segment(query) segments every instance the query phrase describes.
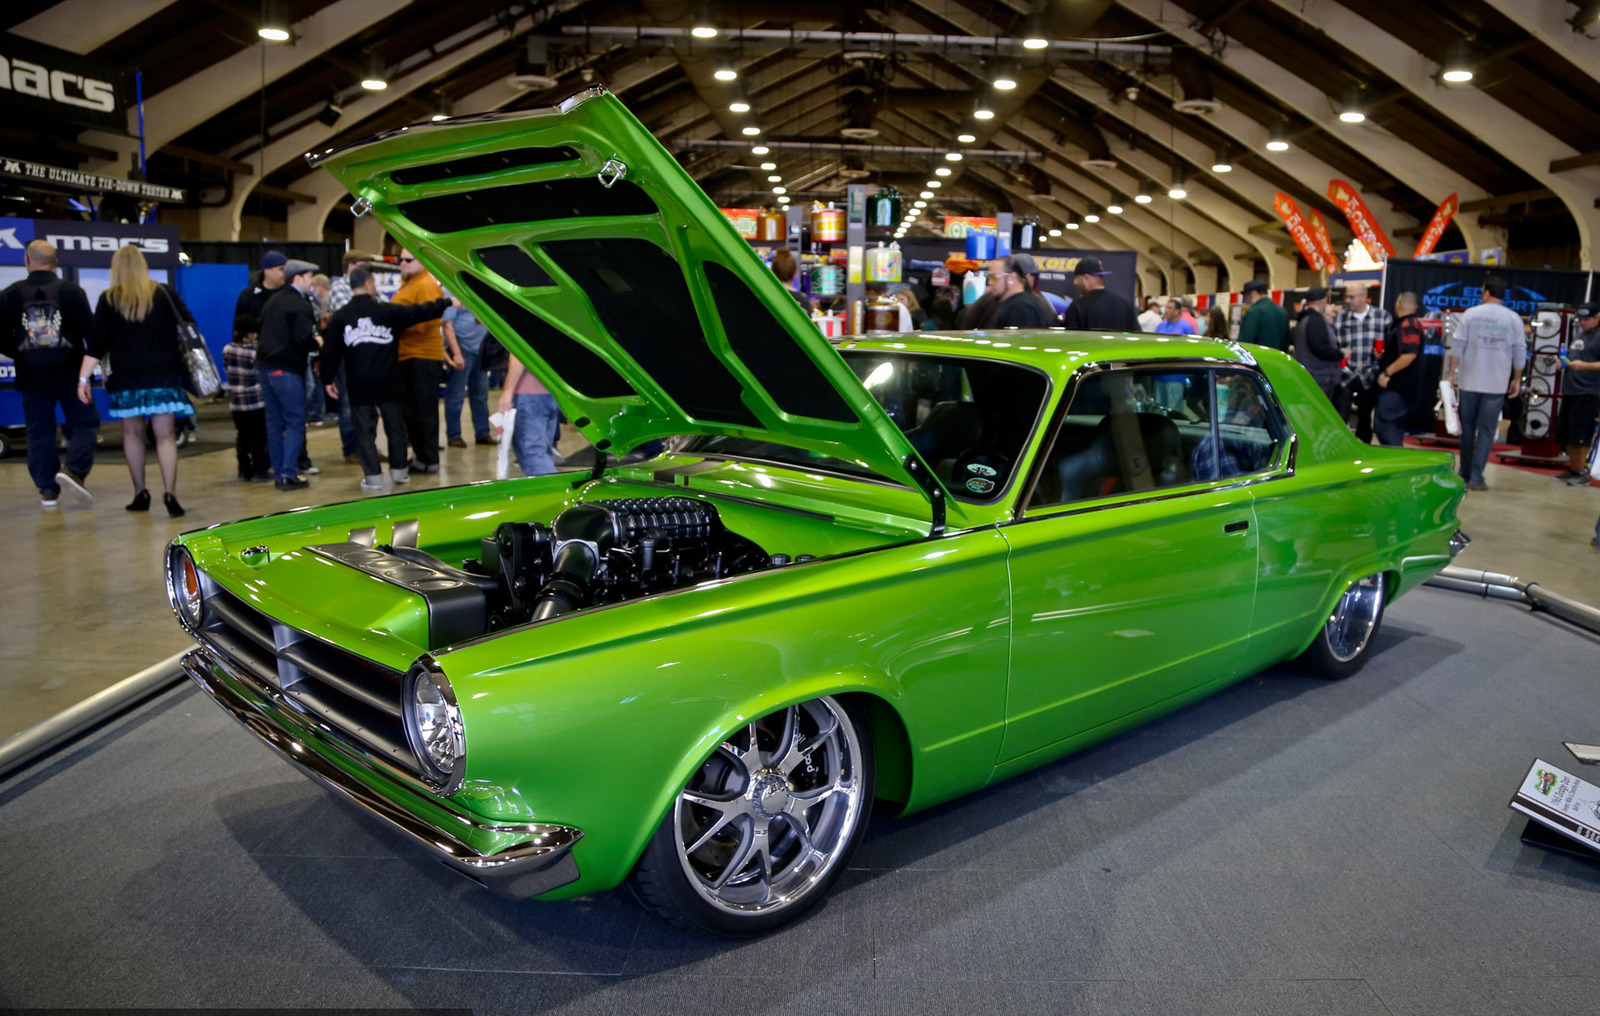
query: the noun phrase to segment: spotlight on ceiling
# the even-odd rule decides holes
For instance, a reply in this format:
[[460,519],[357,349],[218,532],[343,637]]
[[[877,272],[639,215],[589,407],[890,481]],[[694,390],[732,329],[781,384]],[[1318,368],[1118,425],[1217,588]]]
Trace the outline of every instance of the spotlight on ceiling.
[[973,111],[973,117],[978,120],[989,120],[994,118],[995,113],[989,102],[983,98],[979,98],[976,102]]
[[926,181],[926,186],[930,188],[937,188],[942,187],[942,181],[937,179]]
[[726,82],[731,82],[736,80],[738,76],[737,71],[731,67],[721,67],[714,71],[714,78],[719,81]]
[[1168,191],[1168,197],[1174,200],[1181,200],[1187,197],[1187,192],[1182,181],[1181,177],[1175,177]]
[[1135,202],[1141,204],[1148,204],[1152,202],[1153,198],[1149,192],[1147,187],[1142,186],[1134,198]]
[[945,154],[945,159],[952,162],[957,162],[962,161],[963,155],[958,152],[949,152]]
[[1022,40],[1022,45],[1025,49],[1034,50],[1039,50],[1048,48],[1050,44],[1049,40],[1039,37],[1029,37]]
[[263,25],[258,30],[258,36],[266,41],[276,43],[287,42],[290,38],[290,32],[285,28],[275,26]]
[[367,72],[361,83],[362,88],[371,91],[380,91],[387,88],[388,84],[383,67],[375,56],[368,64]]
[[1286,129],[1283,125],[1276,125],[1272,129],[1265,146],[1267,150],[1275,152],[1287,151],[1290,147]]
[[258,36],[267,42],[280,43],[289,41],[291,36],[282,3],[277,2],[268,2],[263,5],[261,25],[258,29]]
[[1222,150],[1218,150],[1214,156],[1214,161],[1212,167],[1212,171],[1216,173],[1224,173],[1231,172],[1233,168],[1231,161],[1227,153]]
[[1048,235],[1052,237],[1058,237],[1062,235],[1062,230],[1058,228],[1053,228],[1048,231]]
[[994,79],[993,84],[996,89],[1002,91],[1007,91],[1014,90],[1017,86],[1017,82],[1013,76],[1008,72],[1002,72]]
[[919,197],[923,199],[931,199],[935,197],[934,191],[926,190],[919,193]]
[[1454,84],[1460,84],[1472,81],[1474,77],[1467,41],[1462,39],[1451,45],[1445,60],[1441,66],[1441,80]]
[[781,204],[786,204],[790,203],[791,199],[786,195],[782,195],[784,196],[779,196],[777,200]]
[[976,136],[973,134],[964,132],[957,135],[956,140],[961,143],[966,143],[968,144],[976,142]]
[[1106,206],[1106,211],[1111,214],[1116,215],[1121,215],[1125,211],[1123,206],[1118,200],[1114,200]]
[[774,174],[767,177],[768,182],[773,183],[778,183],[782,182],[782,175]]
[[924,200],[919,200],[914,203],[914,207],[919,209],[927,207],[927,202]]
[[747,101],[741,100],[735,100],[729,104],[729,110],[736,113],[744,113],[749,111],[751,107]]
[[1100,221],[1101,216],[1099,215],[1097,206],[1091,205],[1084,216],[1084,221],[1091,224]]
[[1339,114],[1339,118],[1343,123],[1356,124],[1366,121],[1366,116],[1355,96],[1351,95],[1342,105]]
[[761,128],[754,126],[747,126],[742,129],[742,133],[746,136],[758,136],[761,132]]
[[774,186],[772,189],[772,193],[779,195],[785,195],[788,189],[782,186]]
[[712,39],[717,37],[718,33],[717,28],[708,24],[695,25],[691,30],[691,35],[696,38],[703,39]]
[[769,154],[770,149],[764,145],[757,145],[752,147],[751,152],[755,155],[764,155]]
[[768,161],[761,163],[759,168],[764,171],[771,171],[777,169],[777,163]]
[[939,167],[934,171],[936,176],[945,177],[952,175],[952,170],[947,167]]
[[1080,229],[1080,224],[1075,221],[1068,220],[1065,224],[1065,228],[1068,230],[1076,230]]

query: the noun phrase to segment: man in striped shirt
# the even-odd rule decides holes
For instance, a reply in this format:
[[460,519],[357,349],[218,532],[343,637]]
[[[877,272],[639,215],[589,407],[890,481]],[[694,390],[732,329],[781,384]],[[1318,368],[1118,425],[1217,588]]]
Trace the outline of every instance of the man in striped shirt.
[[1340,400],[1335,404],[1347,421],[1353,413],[1355,434],[1363,443],[1371,443],[1373,436],[1373,413],[1378,393],[1375,379],[1379,369],[1380,343],[1393,320],[1388,311],[1370,305],[1368,287],[1357,283],[1347,290],[1343,309],[1336,315],[1333,326],[1337,344],[1345,351],[1346,362],[1341,381]]
[[259,326],[256,318],[249,315],[237,315],[234,324],[234,339],[224,347],[223,355],[226,377],[225,390],[229,393],[231,410],[236,429],[236,450],[239,480],[244,481],[265,481],[273,479],[268,452],[265,410],[256,363],[255,342]]

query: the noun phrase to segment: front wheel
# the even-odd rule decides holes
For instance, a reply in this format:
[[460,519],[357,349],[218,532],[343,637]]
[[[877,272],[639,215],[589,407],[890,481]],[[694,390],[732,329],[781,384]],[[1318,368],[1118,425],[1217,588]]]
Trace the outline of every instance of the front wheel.
[[639,900],[671,922],[725,936],[750,936],[768,933],[795,920],[821,901],[843,872],[865,832],[874,795],[875,775],[870,729],[856,706],[829,696],[777,710],[729,736],[691,778],[650,840],[629,881]]
[[1361,669],[1371,652],[1374,638],[1380,626],[1385,605],[1387,578],[1382,572],[1362,578],[1352,584],[1340,598],[1315,640],[1300,659],[1314,673],[1332,680],[1347,677]]

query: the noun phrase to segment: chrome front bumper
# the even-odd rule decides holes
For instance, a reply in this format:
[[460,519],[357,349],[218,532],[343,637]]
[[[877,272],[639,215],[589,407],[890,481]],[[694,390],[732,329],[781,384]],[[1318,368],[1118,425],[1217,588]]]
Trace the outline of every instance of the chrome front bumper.
[[[320,727],[279,693],[202,647],[185,654],[181,662],[186,674],[229,714],[310,777],[425,848],[450,867],[500,895],[517,900],[530,898],[578,880],[580,873],[571,852],[583,832],[566,826],[491,822],[456,809],[380,762],[375,764],[360,748],[342,742],[335,731]],[[385,793],[354,774],[353,769],[366,769],[385,784]]]

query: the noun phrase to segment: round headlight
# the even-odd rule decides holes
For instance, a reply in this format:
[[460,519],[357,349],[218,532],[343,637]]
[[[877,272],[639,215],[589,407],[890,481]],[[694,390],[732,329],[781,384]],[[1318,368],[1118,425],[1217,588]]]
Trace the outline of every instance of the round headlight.
[[408,741],[422,768],[424,780],[437,794],[448,795],[460,787],[464,766],[464,731],[462,717],[449,681],[432,657],[422,656],[407,673],[403,689],[403,708]]
[[171,606],[185,625],[192,628],[200,626],[203,616],[203,588],[199,574],[190,554],[185,548],[178,546],[170,551],[168,560],[167,587]]

